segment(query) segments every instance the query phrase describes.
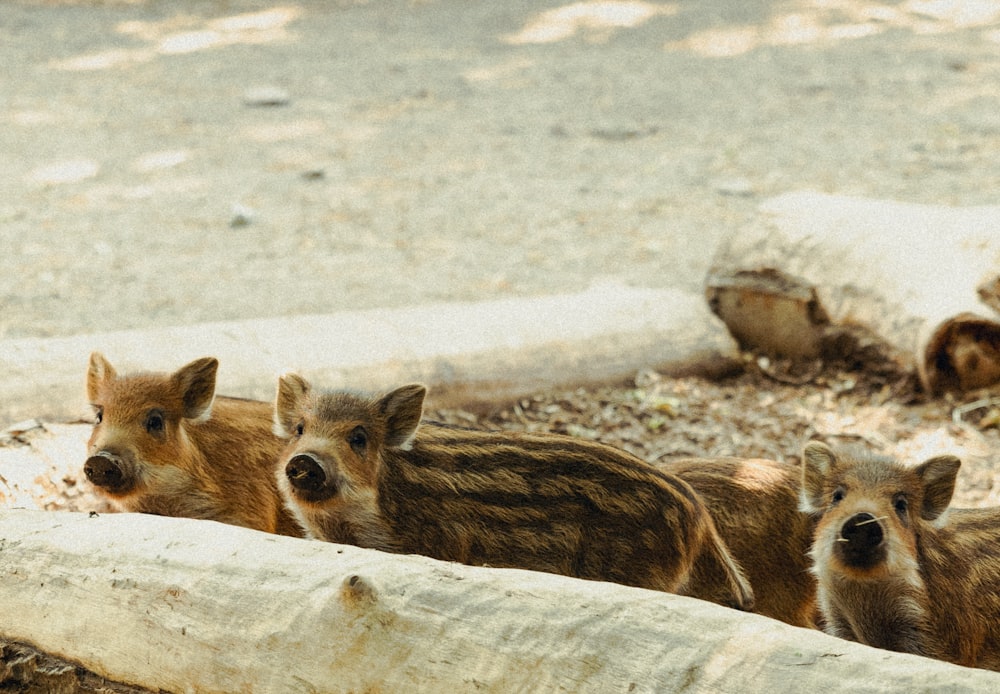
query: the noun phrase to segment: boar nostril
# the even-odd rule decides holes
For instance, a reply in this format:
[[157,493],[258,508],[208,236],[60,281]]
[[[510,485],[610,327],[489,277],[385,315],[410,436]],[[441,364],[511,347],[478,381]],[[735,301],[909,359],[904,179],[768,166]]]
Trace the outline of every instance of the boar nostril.
[[881,544],[883,537],[881,525],[875,517],[868,513],[860,513],[847,520],[841,530],[841,537],[860,548],[871,548]]
[[286,474],[292,486],[300,490],[308,492],[315,492],[321,489],[326,483],[326,474],[314,458],[306,455],[296,455],[286,464]]
[[850,565],[860,567],[870,567],[880,562],[884,557],[884,532],[879,518],[867,513],[860,513],[851,517],[843,524],[838,541],[838,549],[843,559]]
[[87,459],[84,466],[84,471],[88,479],[96,486],[111,490],[115,490],[125,486],[125,477],[121,467],[118,462],[106,454],[98,454]]

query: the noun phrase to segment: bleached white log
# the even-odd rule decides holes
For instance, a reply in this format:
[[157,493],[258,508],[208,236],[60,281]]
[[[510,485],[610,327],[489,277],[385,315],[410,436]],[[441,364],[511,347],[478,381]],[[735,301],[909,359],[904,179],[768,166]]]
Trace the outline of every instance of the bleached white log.
[[190,360],[209,355],[220,358],[219,393],[270,400],[274,397],[278,373],[295,370],[326,386],[377,390],[419,380],[430,385],[434,406],[479,402],[491,404],[558,386],[617,381],[634,376],[639,368],[653,368],[668,374],[711,373],[730,368],[739,357],[735,342],[698,293],[668,288],[638,288],[607,281],[580,292],[534,297],[514,297],[492,301],[440,303],[396,308],[182,326],[41,339],[30,338],[0,342],[0,426],[27,418],[63,419],[89,413],[83,393],[88,354],[97,349],[123,370],[145,369],[171,371]]
[[99,515],[12,510],[0,514],[0,634],[75,661],[107,678],[175,692],[577,692],[850,692],[1000,692],[1000,675],[873,649],[688,598],[525,571],[476,568],[311,541],[273,536],[212,522],[122,514]]
[[972,389],[1000,380],[1000,321],[990,306],[1000,268],[1000,206],[956,208],[800,192],[785,195],[763,202],[757,220],[727,237],[716,253],[706,281],[708,301],[738,339],[746,344],[777,354],[809,358],[846,351],[893,360],[917,372],[928,391]]

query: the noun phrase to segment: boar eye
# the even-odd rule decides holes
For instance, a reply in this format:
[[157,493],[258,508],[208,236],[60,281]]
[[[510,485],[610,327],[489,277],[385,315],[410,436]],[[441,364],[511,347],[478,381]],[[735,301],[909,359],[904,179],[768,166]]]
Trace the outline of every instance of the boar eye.
[[894,496],[893,501],[894,510],[900,517],[905,518],[908,510],[908,502],[906,496],[901,493]]
[[95,424],[100,424],[103,419],[103,408],[99,406],[94,406]]
[[148,433],[153,434],[159,434],[164,431],[165,423],[162,413],[158,410],[153,410],[148,413],[145,423],[145,428]]
[[367,433],[363,427],[359,426],[353,429],[349,435],[347,440],[352,449],[359,455],[364,455],[368,440]]
[[845,491],[841,488],[837,487],[831,496],[831,502],[833,506],[841,502],[845,497]]
[[300,422],[296,425],[295,430],[295,435],[299,437],[303,436],[304,430],[304,422]]

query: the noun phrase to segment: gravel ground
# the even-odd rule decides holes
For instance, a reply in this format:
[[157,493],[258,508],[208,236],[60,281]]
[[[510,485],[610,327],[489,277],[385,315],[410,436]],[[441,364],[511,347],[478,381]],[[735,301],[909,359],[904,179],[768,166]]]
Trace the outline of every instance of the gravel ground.
[[576,291],[605,276],[633,285],[698,290],[719,237],[749,220],[763,198],[801,189],[947,205],[995,204],[1000,176],[1000,7],[996,2],[826,0],[765,0],[650,2],[307,0],[278,4],[261,0],[13,0],[0,4],[0,152],[0,305],[0,338],[32,337]]
[[[674,456],[697,457],[735,456],[797,461],[804,443],[815,437],[831,442],[858,443],[915,464],[940,453],[953,452],[964,460],[954,501],[957,506],[1000,505],[1000,482],[997,478],[1000,446],[1000,410],[986,393],[968,395],[960,402],[922,399],[909,378],[844,371],[834,366],[816,367],[817,374],[789,375],[784,367],[747,355],[744,373],[718,382],[695,378],[666,378],[652,372],[641,372],[629,387],[586,389],[536,395],[507,407],[475,413],[458,410],[437,411],[429,414],[446,422],[490,428],[567,433],[617,445],[652,463]],[[804,380],[800,385],[786,382]]]

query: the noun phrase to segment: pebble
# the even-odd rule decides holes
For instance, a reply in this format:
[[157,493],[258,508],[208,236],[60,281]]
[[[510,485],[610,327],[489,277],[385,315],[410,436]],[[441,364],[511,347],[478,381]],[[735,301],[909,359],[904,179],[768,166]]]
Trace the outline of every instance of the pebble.
[[751,197],[755,193],[753,185],[748,179],[742,178],[734,178],[720,181],[715,184],[715,190],[719,193],[723,195],[738,197]]
[[232,228],[240,228],[250,225],[254,220],[256,213],[253,209],[247,206],[238,203],[233,205],[232,214],[229,225]]
[[270,107],[285,106],[289,104],[291,99],[289,93],[285,90],[278,87],[270,86],[262,86],[249,89],[244,93],[243,100],[244,105],[251,107]]

